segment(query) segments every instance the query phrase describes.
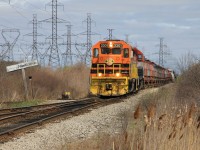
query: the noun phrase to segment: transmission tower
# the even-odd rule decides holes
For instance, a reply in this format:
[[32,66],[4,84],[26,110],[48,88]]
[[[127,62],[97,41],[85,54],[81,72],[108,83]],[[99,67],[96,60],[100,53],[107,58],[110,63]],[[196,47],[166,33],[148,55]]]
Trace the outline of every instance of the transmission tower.
[[164,38],[160,37],[162,38],[158,38],[160,39],[160,43],[159,48],[160,46],[159,51],[159,65],[162,66],[163,66],[163,59],[164,55],[163,57],[164,53],[164,47],[163,42]]
[[72,25],[66,25],[67,27],[67,33],[62,36],[67,36],[66,51],[66,52],[62,54],[64,62],[65,67],[66,66],[71,65],[73,65],[72,52],[71,45],[72,47],[71,37],[75,35],[71,33],[71,29]]
[[33,20],[29,23],[32,23],[33,27],[33,29],[32,33],[27,34],[24,36],[31,36],[33,37],[32,50],[31,55],[32,55],[31,59],[33,60],[37,60],[38,62],[38,57],[39,53],[38,48],[38,44],[37,37],[39,36],[43,36],[42,34],[38,34],[37,29],[38,27],[37,14],[33,14]]
[[87,46],[85,62],[88,60],[86,59],[91,59],[91,49],[92,45],[91,34],[91,26],[92,22],[91,15],[89,12],[87,15],[87,20],[84,22],[87,22]]
[[82,22],[86,22],[87,24],[87,31],[84,32],[77,35],[85,35],[87,36],[87,40],[85,44],[75,44],[78,45],[85,46],[86,48],[86,52],[81,54],[84,56],[81,58],[85,59],[81,61],[85,61],[84,62],[86,65],[88,61],[89,62],[91,58],[91,53],[92,41],[91,39],[92,35],[99,35],[99,34],[92,32],[92,23],[94,23],[94,22],[91,18],[91,13],[87,13],[87,19]]
[[3,43],[3,48],[4,48],[1,54],[1,57],[3,60],[12,61],[14,60],[13,52],[13,48],[15,45],[20,35],[20,33],[19,29],[2,29],[2,33],[1,31],[2,36],[4,39],[6,43],[4,45]]
[[114,29],[107,29],[109,32],[109,38],[107,39],[112,40],[112,33]]
[[58,40],[57,28],[57,24],[60,23],[66,23],[66,21],[62,19],[58,19],[57,16],[57,10],[58,6],[63,6],[64,8],[64,5],[60,3],[57,2],[57,0],[52,0],[51,2],[46,5],[47,6],[51,6],[52,10],[52,18],[47,19],[40,22],[44,22],[51,23],[52,25],[52,34],[47,38],[50,39],[51,39],[51,44],[49,48],[48,47],[48,51],[50,51],[48,63],[49,66],[56,67],[60,67],[60,59],[58,45],[57,39]]
[[164,55],[168,55],[171,53],[166,52],[167,45],[165,45],[163,41],[164,41],[164,38],[162,37],[158,38],[160,39],[159,50],[159,54],[158,52],[159,56],[159,64],[160,66],[164,66]]
[[126,33],[125,38],[126,43],[129,43],[129,35],[127,34]]

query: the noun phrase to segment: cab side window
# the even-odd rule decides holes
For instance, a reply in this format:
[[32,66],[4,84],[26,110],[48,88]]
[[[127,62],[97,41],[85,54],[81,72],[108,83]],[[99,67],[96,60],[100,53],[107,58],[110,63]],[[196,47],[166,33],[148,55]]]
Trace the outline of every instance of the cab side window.
[[96,58],[99,56],[99,49],[98,48],[94,48],[93,53],[93,57]]
[[140,53],[138,56],[138,60],[142,60],[142,55]]
[[124,58],[128,58],[129,56],[129,50],[130,49],[126,48],[124,50]]

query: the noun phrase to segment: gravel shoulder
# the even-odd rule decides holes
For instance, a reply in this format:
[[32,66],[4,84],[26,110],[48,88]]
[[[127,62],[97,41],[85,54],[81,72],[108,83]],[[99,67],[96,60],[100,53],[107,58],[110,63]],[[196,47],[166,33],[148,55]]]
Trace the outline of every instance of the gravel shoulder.
[[88,138],[93,136],[99,132],[105,132],[110,134],[114,134],[120,132],[122,123],[121,122],[121,114],[134,107],[140,99],[141,96],[148,93],[154,92],[158,90],[158,88],[153,88],[151,89],[147,89],[139,92],[138,94],[119,103],[113,104],[96,109],[82,115],[76,116],[66,120],[62,120],[61,122],[57,123],[53,123],[47,124],[41,128],[36,129],[33,133],[27,133],[20,137],[6,143],[0,145],[0,150],[47,150],[51,149],[52,150],[56,150],[61,149],[62,145],[68,143],[77,139],[83,139]]

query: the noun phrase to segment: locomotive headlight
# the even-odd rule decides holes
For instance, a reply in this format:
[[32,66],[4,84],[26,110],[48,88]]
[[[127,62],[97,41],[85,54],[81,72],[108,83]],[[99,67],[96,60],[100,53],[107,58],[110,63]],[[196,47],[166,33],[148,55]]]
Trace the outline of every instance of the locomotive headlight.
[[109,44],[110,49],[111,48],[113,47],[113,43],[111,41]]
[[119,77],[121,74],[120,73],[116,73],[116,77]]
[[102,77],[102,73],[98,73],[98,77]]

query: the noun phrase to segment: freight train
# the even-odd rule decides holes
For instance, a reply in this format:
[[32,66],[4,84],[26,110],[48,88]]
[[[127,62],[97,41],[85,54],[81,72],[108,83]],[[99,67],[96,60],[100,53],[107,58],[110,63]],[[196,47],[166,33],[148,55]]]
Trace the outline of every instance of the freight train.
[[90,76],[90,94],[98,96],[118,96],[127,94],[132,92],[136,92],[141,89],[151,86],[157,86],[168,83],[174,80],[173,71],[160,66],[153,62],[145,58],[144,54],[137,48],[133,47],[129,44],[122,40],[107,40],[103,41],[98,41],[92,48],[92,54]]

